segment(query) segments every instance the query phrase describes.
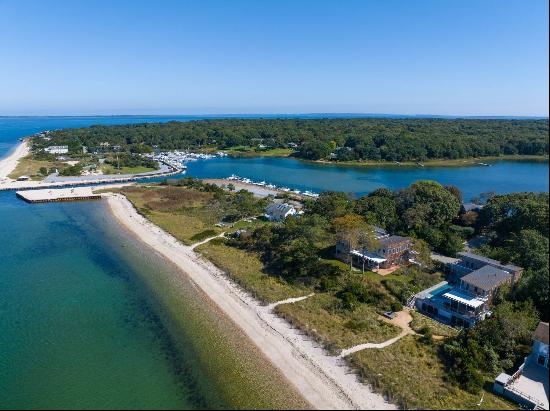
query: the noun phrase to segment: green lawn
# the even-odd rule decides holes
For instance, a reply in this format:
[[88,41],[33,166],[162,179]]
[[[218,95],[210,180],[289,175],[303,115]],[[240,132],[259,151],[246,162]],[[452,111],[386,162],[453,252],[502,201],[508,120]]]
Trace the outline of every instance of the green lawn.
[[[388,396],[391,401],[406,409],[518,409],[518,407],[491,393],[489,380],[486,389],[482,394],[474,395],[460,389],[446,381],[444,367],[438,355],[439,343],[427,344],[420,341],[419,337],[410,335],[383,349],[368,349],[350,355],[350,363],[360,371],[362,378],[372,386],[375,390]],[[483,401],[480,406],[477,405],[483,395]]]
[[279,148],[260,150],[256,150],[256,147],[246,146],[238,146],[236,147],[232,147],[231,149],[223,150],[225,152],[229,155],[235,156],[258,157],[287,157],[293,154],[295,150],[288,148]]
[[226,246],[224,239],[216,239],[197,247],[196,250],[222,270],[226,272],[228,276],[237,282],[262,302],[269,303],[282,300],[287,298],[303,296],[309,294],[312,290],[302,286],[292,285],[283,280],[267,274],[263,272],[263,265],[256,254],[247,252],[234,247]]

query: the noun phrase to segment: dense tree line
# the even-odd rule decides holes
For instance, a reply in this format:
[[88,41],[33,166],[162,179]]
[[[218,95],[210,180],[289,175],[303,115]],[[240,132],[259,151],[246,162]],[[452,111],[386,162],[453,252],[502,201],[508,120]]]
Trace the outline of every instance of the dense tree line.
[[462,332],[459,336],[444,347],[444,353],[450,373],[455,381],[470,391],[475,392],[480,390],[485,377],[493,377],[501,371],[514,372],[529,352],[532,333],[539,320],[549,321],[549,241],[548,237],[549,199],[548,193],[514,193],[503,195],[493,195],[487,201],[482,210],[467,219],[486,240],[479,252],[503,262],[509,262],[526,268],[519,282],[513,286],[501,287],[495,303],[496,307],[492,316],[469,330]]
[[421,161],[429,159],[449,159],[520,154],[525,155],[548,155],[548,120],[399,119],[221,119],[184,122],[152,123],[114,126],[96,126],[55,131],[49,134],[50,141],[34,139],[38,148],[53,144],[68,145],[72,151],[78,151],[82,145],[94,149],[104,142],[120,146],[125,151],[142,152],[154,147],[166,150],[209,147],[228,148],[245,145],[250,146],[285,147],[297,145],[297,157],[315,160],[332,158],[343,161],[349,160]]

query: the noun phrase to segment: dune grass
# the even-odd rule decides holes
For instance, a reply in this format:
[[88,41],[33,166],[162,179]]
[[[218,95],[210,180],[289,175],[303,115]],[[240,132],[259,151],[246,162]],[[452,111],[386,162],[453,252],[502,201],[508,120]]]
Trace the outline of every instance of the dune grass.
[[401,332],[399,328],[383,321],[373,308],[363,304],[352,312],[342,310],[338,308],[338,302],[337,298],[327,293],[320,293],[305,300],[291,304],[287,304],[276,307],[276,312],[292,324],[310,334],[330,351],[335,353],[342,349],[367,342],[380,343],[396,336]]
[[312,290],[306,287],[297,285],[292,285],[283,280],[263,272],[263,265],[257,255],[234,247],[226,246],[224,239],[215,239],[207,243],[197,247],[196,251],[200,252],[204,257],[208,259],[221,269],[232,279],[238,283],[258,299],[264,303],[270,303],[293,297],[299,297],[309,294]]
[[[372,386],[375,390],[388,396],[391,401],[406,409],[517,409],[518,407],[491,392],[491,382],[488,381],[483,393],[473,394],[466,392],[446,381],[444,366],[438,355],[440,343],[429,344],[421,342],[420,337],[410,335],[389,346],[382,349],[368,349],[353,354],[348,358],[354,368],[358,369],[362,378]],[[483,395],[483,402],[478,405]]]

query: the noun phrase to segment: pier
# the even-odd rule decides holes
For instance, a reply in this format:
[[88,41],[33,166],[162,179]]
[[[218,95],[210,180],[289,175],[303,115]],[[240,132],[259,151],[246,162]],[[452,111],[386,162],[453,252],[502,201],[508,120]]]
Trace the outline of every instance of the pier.
[[98,200],[102,198],[100,194],[95,194],[91,187],[79,187],[77,188],[53,189],[18,191],[15,193],[19,198],[29,203],[67,202],[68,201]]

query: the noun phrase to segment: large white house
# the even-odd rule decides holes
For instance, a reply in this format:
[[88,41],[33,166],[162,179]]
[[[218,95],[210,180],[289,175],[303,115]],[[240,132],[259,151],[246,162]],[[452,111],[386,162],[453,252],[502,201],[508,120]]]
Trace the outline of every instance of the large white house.
[[46,148],[43,150],[51,154],[67,154],[69,150],[68,147],[69,146],[50,146]]
[[279,222],[284,220],[288,216],[297,214],[295,207],[287,203],[271,203],[266,209],[266,217],[271,221],[277,221]]

